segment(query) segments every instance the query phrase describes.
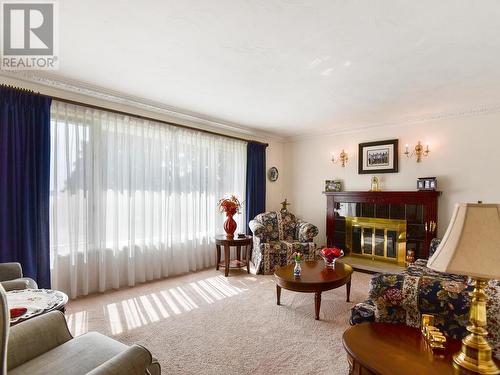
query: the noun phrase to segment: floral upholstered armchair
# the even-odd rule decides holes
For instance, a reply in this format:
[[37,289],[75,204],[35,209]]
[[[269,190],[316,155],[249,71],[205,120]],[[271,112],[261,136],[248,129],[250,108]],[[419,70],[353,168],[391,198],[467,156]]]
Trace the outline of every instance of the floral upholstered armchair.
[[313,241],[314,237],[318,234],[318,228],[312,224],[298,220],[294,215],[286,210],[281,211],[273,211],[260,214],[250,221],[249,226],[253,234],[253,239],[252,262],[255,265],[256,273],[263,274],[272,274],[277,267],[284,266],[290,263],[294,252],[303,252],[305,260],[315,260],[316,246]]
[[[466,276],[443,273],[435,271],[427,267],[427,260],[421,258],[399,273],[383,273],[374,275],[371,282],[368,300],[358,304],[352,308],[350,321],[352,325],[368,321],[400,323],[413,327],[420,327],[422,313],[434,315],[437,327],[446,335],[459,339],[464,338],[469,318],[470,302],[469,292],[473,289]],[[493,348],[494,356],[500,360],[500,282],[496,280],[491,280],[486,291],[488,298],[487,306],[488,340]],[[430,256],[435,251],[440,241],[436,239],[431,242]]]

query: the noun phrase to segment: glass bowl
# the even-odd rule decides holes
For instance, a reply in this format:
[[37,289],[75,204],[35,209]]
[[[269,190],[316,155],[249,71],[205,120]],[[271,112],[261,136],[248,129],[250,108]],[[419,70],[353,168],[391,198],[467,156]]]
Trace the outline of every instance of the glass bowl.
[[339,249],[337,250],[340,250],[340,255],[336,256],[335,256],[333,252],[333,248],[324,248],[319,251],[319,255],[323,258],[326,267],[334,268],[336,260],[344,256],[344,254],[343,250]]

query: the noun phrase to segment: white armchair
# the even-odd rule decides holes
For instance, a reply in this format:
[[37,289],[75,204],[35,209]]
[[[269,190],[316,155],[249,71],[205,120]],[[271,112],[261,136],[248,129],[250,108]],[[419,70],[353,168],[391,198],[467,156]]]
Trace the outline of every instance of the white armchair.
[[65,374],[119,375],[123,374],[138,375],[161,375],[160,365],[146,348],[136,344],[130,347],[108,337],[95,332],[90,332],[74,338],[69,331],[64,314],[58,311],[54,311],[31,319],[10,327],[9,312],[4,289],[0,285],[0,317],[1,325],[0,329],[1,341],[0,355],[2,356],[2,375],[39,374]]
[[0,263],[0,282],[6,291],[15,290],[28,289],[37,289],[38,287],[36,282],[32,279],[27,277],[23,277],[22,268],[20,263],[14,262],[9,263]]

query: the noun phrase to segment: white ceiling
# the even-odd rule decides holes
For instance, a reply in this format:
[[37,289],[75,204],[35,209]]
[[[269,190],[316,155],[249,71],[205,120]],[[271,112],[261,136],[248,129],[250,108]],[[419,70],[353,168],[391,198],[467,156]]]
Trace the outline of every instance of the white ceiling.
[[284,136],[328,132],[349,128],[391,123],[441,113],[466,110],[474,107],[500,104],[500,0],[450,0],[204,0],[150,1],[124,0],[60,0],[60,70],[55,73],[58,78],[69,79],[164,104],[183,111]]

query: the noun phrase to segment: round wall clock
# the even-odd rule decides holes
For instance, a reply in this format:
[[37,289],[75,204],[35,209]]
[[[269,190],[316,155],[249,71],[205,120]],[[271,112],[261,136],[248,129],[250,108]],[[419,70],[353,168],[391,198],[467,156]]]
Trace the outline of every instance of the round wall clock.
[[268,172],[268,176],[269,180],[273,182],[277,181],[279,174],[278,169],[275,167],[271,167]]

